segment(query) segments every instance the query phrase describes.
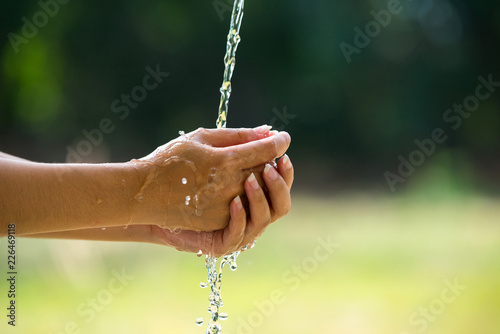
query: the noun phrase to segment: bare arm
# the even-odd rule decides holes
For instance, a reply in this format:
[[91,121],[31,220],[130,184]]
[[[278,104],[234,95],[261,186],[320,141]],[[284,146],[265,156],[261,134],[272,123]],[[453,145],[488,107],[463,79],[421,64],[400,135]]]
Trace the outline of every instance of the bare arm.
[[84,240],[107,241],[134,242],[153,242],[151,231],[151,225],[132,225],[125,228],[121,227],[94,228],[78,230],[56,232],[42,233],[30,235],[25,236],[31,238],[50,239],[63,239]]
[[[283,154],[291,142],[287,133],[269,132],[268,126],[254,129],[238,129],[198,130],[180,137],[161,147],[147,157],[127,163],[105,164],[47,164],[31,162],[2,153],[0,157],[0,236],[5,236],[8,224],[15,223],[17,234],[29,237],[148,242],[171,246],[181,250],[196,252],[200,249],[206,252],[220,255],[252,242],[263,232],[267,225],[285,215],[290,207],[290,189],[293,179],[293,170],[288,158],[282,158],[278,164],[278,170],[269,165],[261,175],[265,163]],[[267,198],[253,174],[266,184],[271,199]],[[249,200],[249,208],[244,208],[239,195],[245,195]],[[180,229],[181,233],[173,233],[172,229]],[[274,170],[277,177],[270,177]]]
[[27,161],[29,161],[6,153],[0,152],[0,158],[12,160]]
[[[290,208],[290,199],[288,195],[293,182],[293,168],[289,159],[285,156],[278,161],[276,169],[269,165],[262,171],[262,176],[268,190],[270,203],[268,203],[260,186],[254,187],[250,178],[245,181],[245,192],[250,204],[248,210],[244,209],[234,200],[230,203],[231,218],[227,227],[223,230],[212,232],[204,232],[182,231],[178,233],[152,225],[133,225],[126,228],[120,227],[98,228],[31,235],[26,237],[113,241],[144,242],[170,246],[178,250],[196,253],[200,250],[205,254],[210,253],[217,256],[239,249],[245,245],[249,245],[260,236],[268,225],[286,214]],[[278,173],[277,178],[271,176],[273,169]]]
[[[98,226],[117,226],[129,223],[131,200],[140,187],[142,181],[138,172],[126,164],[89,165],[83,164],[44,164],[12,159],[0,158],[0,236],[5,236],[8,224],[15,223],[18,235],[23,235],[90,228]],[[122,186],[122,180],[127,180]]]

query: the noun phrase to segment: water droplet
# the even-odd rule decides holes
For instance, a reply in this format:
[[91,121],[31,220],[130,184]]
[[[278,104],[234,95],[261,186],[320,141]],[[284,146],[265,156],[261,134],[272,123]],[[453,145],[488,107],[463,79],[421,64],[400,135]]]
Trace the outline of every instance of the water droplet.
[[189,195],[185,197],[185,205],[189,205],[190,203],[191,198]]
[[200,203],[198,196],[199,195],[195,195],[194,197],[195,209],[195,213],[197,216],[201,216],[203,211],[199,206],[199,201]]
[[135,199],[139,201],[141,201],[143,199],[143,195],[141,194],[139,194],[135,196]]
[[129,226],[125,225],[124,224],[123,229],[127,229],[128,227]]
[[236,262],[232,262],[230,265],[230,269],[233,271],[236,271],[237,270],[237,266]]
[[208,283],[204,282],[200,282],[199,286],[203,289],[208,287]]
[[102,199],[98,198],[97,200],[97,204],[101,204],[102,203]]
[[196,321],[196,325],[198,326],[202,326],[204,322],[204,319],[202,318],[197,318]]
[[100,229],[105,230],[107,229],[104,227]]
[[187,179],[186,178],[182,178],[181,182],[183,183],[181,184],[187,184]]
[[178,134],[182,136],[185,135],[185,132],[182,130],[181,130],[177,133],[180,133]]
[[223,320],[227,320],[228,316],[228,314],[226,313],[220,313],[219,318],[219,319],[225,321]]
[[221,333],[221,325],[217,322],[210,325],[208,331],[207,329],[207,333],[214,334]]
[[200,257],[203,255],[202,249],[201,251],[200,249],[197,253],[197,256]]

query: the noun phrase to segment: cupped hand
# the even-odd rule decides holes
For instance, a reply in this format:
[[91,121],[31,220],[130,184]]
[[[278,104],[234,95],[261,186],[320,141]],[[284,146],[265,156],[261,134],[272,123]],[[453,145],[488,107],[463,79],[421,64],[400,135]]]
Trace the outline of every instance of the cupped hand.
[[224,228],[216,231],[208,232],[199,232],[184,230],[178,232],[167,230],[157,226],[151,226],[151,232],[152,242],[159,244],[165,244],[178,250],[196,253],[200,250],[205,254],[219,257],[241,249],[245,246],[250,245],[262,234],[269,224],[277,220],[287,214],[291,208],[290,191],[293,182],[294,174],[293,167],[289,158],[285,155],[278,162],[276,168],[267,163],[262,175],[268,193],[268,197],[252,173],[244,182],[245,192],[249,203],[248,210],[243,206],[239,196],[232,200],[229,206],[230,214],[229,224]]
[[[241,230],[245,223],[247,212],[236,197],[246,194],[250,203],[249,212],[252,216],[249,235],[254,238],[260,233],[258,226],[266,224],[282,214],[282,209],[270,209],[262,188],[249,192],[252,182],[244,181],[254,172],[260,175],[264,164],[284,154],[290,143],[290,136],[285,132],[269,131],[269,127],[261,127],[254,129],[200,129],[184,135],[158,148],[147,157],[129,162],[138,171],[142,181],[142,186],[135,196],[134,205],[130,224],[151,225],[158,226],[165,235],[171,234],[173,239],[184,238],[184,235],[193,235],[186,239],[205,238],[201,251],[208,251],[207,245],[224,244],[223,250],[235,236],[243,234]],[[271,200],[271,204],[278,204],[282,197],[289,197],[289,190],[283,193],[283,185],[291,182],[292,177],[285,173],[284,166],[278,167],[281,176],[269,184],[271,171],[264,176]],[[199,231],[214,232],[206,234],[198,234]],[[289,200],[284,203],[286,208],[290,207]],[[214,246],[217,253],[220,246]],[[186,240],[185,245],[193,242]]]

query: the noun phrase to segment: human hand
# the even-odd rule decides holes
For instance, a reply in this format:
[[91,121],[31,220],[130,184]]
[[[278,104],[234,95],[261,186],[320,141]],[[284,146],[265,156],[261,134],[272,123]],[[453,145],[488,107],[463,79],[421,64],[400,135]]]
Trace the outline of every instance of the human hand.
[[262,177],[268,190],[269,201],[253,174],[247,178],[244,185],[245,191],[249,204],[248,210],[243,206],[239,196],[230,202],[230,222],[224,229],[210,232],[198,232],[186,230],[176,232],[156,226],[151,226],[151,242],[159,244],[165,244],[178,250],[196,253],[200,250],[205,254],[219,257],[241,249],[246,245],[250,245],[262,234],[269,224],[288,214],[291,206],[290,191],[294,176],[293,167],[289,158],[285,155],[278,162],[276,169],[268,163],[262,173]]
[[[233,200],[236,196],[246,194],[251,201],[248,191],[249,182],[243,182],[253,172],[261,171],[264,164],[282,155],[289,146],[290,136],[285,132],[270,132],[268,127],[260,127],[255,129],[200,129],[182,136],[160,147],[148,156],[130,163],[138,172],[143,181],[143,185],[136,195],[130,224],[153,225],[172,230],[183,230],[180,234],[172,234],[177,237],[191,231],[219,232],[228,227],[229,218],[233,218],[233,209],[239,206]],[[263,204],[269,207],[263,191],[260,187],[261,196],[254,199],[259,202],[259,209],[253,209],[250,205],[250,211],[266,211]],[[278,191],[277,197],[285,196]]]
[[144,242],[170,246],[182,251],[196,253],[200,250],[205,254],[219,257],[241,249],[246,245],[250,245],[262,234],[269,224],[277,220],[287,214],[291,208],[290,191],[294,176],[293,166],[286,154],[278,161],[276,169],[268,163],[262,173],[262,177],[267,189],[267,197],[264,190],[252,176],[248,177],[244,183],[245,192],[248,199],[248,210],[239,200],[239,196],[232,200],[229,205],[230,217],[229,224],[224,228],[216,231],[206,232],[200,232],[185,230],[175,232],[155,225],[131,225],[125,229],[120,226],[110,227],[104,229],[98,228],[29,235],[29,237],[119,241]]

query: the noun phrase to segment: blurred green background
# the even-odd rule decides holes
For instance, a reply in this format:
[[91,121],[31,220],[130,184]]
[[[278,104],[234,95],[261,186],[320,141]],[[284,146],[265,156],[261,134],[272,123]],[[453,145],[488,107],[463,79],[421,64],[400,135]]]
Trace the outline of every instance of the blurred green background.
[[[229,318],[223,325],[224,333],[447,333],[500,333],[497,317],[500,304],[500,267],[496,264],[500,249],[498,193],[500,188],[500,86],[458,123],[445,120],[448,110],[473,98],[481,77],[500,83],[500,3],[492,1],[404,0],[383,26],[371,23],[392,1],[343,1],[247,0],[229,110],[228,127],[251,127],[269,123],[293,136],[289,153],[296,169],[293,211],[263,236],[255,249],[240,256],[238,271],[225,273],[223,293]],[[3,1],[0,5],[0,151],[41,162],[70,162],[73,149],[84,162],[125,161],[142,156],[178,135],[179,130],[189,131],[201,127],[215,127],[231,1],[111,1],[48,1]],[[206,274],[202,259],[158,246],[19,239],[19,326],[10,330],[2,320],[2,333],[74,333],[71,323],[75,322],[82,333],[201,333],[205,329],[194,326],[194,319],[206,315],[208,291],[196,287]],[[76,310],[89,298],[96,297],[122,268],[134,278],[89,321]],[[169,76],[127,108],[121,94],[139,96],[145,75],[157,66]],[[426,141],[437,127],[442,129],[448,138],[417,162],[419,148],[414,140]],[[86,152],[81,145],[106,117],[114,128]],[[401,158],[419,164],[391,188],[387,181],[387,171],[397,176]],[[315,249],[329,236],[341,245],[322,262],[315,255]],[[443,302],[442,290],[457,279],[465,288],[451,303]],[[347,58],[340,47],[348,44],[358,49]],[[356,27],[366,32],[367,23],[371,36],[356,39]],[[281,302],[269,304],[274,291],[282,292]]]

